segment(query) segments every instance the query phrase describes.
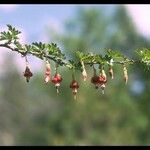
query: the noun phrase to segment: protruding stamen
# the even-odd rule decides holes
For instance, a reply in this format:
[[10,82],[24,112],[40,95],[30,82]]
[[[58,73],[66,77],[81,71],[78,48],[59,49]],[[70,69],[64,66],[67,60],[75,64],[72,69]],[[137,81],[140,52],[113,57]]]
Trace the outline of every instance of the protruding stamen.
[[75,101],[76,99],[77,101],[77,95],[75,94],[73,96]]
[[102,94],[104,94],[105,86],[105,84],[102,84],[101,86]]
[[59,94],[59,90],[58,86],[56,86],[56,90],[57,94]]
[[105,93],[103,88],[102,90],[102,94],[104,94]]

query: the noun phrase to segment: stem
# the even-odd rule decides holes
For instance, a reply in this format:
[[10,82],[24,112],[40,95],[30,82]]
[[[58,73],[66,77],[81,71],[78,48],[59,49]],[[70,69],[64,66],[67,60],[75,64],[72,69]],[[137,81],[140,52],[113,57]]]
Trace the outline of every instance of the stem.
[[76,70],[72,69],[72,80],[75,80],[75,71]]
[[93,63],[93,68],[94,76],[96,76],[96,69]]
[[63,66],[65,66],[69,68],[70,70],[72,67],[68,61],[58,58],[60,57],[56,57],[49,55],[48,55],[45,53],[43,51],[42,56],[41,58],[41,53],[30,51],[26,52],[26,51],[19,50],[18,48],[13,48],[9,45],[7,44],[9,43],[4,43],[6,44],[0,44],[0,48],[1,47],[7,48],[13,51],[15,51],[19,53],[23,56],[25,56],[27,53],[37,57],[38,58],[42,60],[45,58],[48,59],[52,60],[57,63]]
[[25,54],[25,58],[26,66],[30,65],[29,64],[29,63],[27,59],[27,56]]
[[103,64],[99,64],[100,73],[101,75],[102,71],[104,68]]
[[55,63],[55,72],[57,75],[58,71],[58,63]]
[[[61,66],[64,66],[70,69],[76,69],[80,70],[81,69],[80,67],[76,67],[72,64],[71,64],[69,60],[66,60],[56,55],[56,56],[52,54],[47,53],[47,51],[43,51],[41,50],[40,52],[34,51],[34,49],[29,50],[25,49],[24,51],[24,46],[20,44],[22,46],[21,49],[15,48],[10,45],[10,44],[14,44],[14,45],[16,44],[11,41],[9,42],[7,42],[3,44],[0,44],[0,47],[4,47],[13,51],[15,51],[19,53],[23,56],[27,56],[25,55],[30,54],[42,60],[46,59],[47,60],[53,60],[53,61]],[[121,65],[129,63],[129,64],[140,63],[145,63],[149,64],[150,62],[150,60],[145,60],[143,61],[142,59],[140,60],[126,59],[122,61],[113,61],[114,64],[119,64]],[[89,61],[83,63],[85,64],[81,66],[85,67],[83,66],[85,65],[89,65],[100,64],[100,62],[98,61],[92,61],[89,60]],[[75,63],[77,64],[80,62]],[[40,49],[41,48],[37,49],[40,50]]]
[[84,63],[82,60],[80,61],[82,66],[82,70],[86,69],[85,68]]

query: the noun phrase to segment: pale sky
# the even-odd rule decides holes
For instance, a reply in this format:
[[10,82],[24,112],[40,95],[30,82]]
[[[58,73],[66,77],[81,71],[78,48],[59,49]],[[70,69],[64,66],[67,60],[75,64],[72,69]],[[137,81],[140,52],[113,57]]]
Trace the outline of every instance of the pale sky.
[[149,20],[150,16],[150,4],[128,4],[130,5],[126,5],[126,7],[132,18],[134,23],[135,23],[135,25],[137,28],[139,33],[148,38],[150,38],[150,18]]

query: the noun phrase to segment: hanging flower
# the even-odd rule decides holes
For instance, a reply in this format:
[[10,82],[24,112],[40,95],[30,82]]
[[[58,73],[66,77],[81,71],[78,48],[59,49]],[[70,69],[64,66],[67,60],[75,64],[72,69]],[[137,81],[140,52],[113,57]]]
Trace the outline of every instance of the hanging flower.
[[104,93],[105,85],[107,82],[107,80],[105,76],[101,75],[99,75],[98,82],[99,85],[102,90],[103,95]]
[[74,99],[76,99],[76,95],[78,91],[79,85],[77,81],[76,80],[72,80],[72,81],[70,85],[71,90],[72,88],[72,92],[74,96]]
[[60,74],[58,72],[58,64],[56,62],[55,67],[55,74],[51,81],[52,81],[52,84],[53,82],[56,88],[57,94],[59,93],[60,82],[61,83],[62,82],[62,78]]
[[124,64],[123,69],[123,76],[125,83],[126,85],[128,81],[128,74],[126,66]]
[[73,69],[72,78],[72,82],[70,83],[70,87],[72,90],[73,95],[75,100],[76,100],[77,96],[76,96],[78,91],[79,85],[77,81],[75,79],[74,71]]
[[51,69],[50,64],[47,60],[46,62],[46,68],[44,80],[46,84],[47,83],[50,81]]
[[87,78],[87,74],[84,63],[85,62],[81,61],[82,69],[82,73],[83,79],[85,82]]
[[84,82],[85,80],[86,82],[87,76],[87,74],[85,68],[82,72]]
[[113,61],[114,63],[113,59],[110,59],[109,63],[108,61],[109,67],[109,74],[112,80],[113,78],[114,80],[113,66],[112,68],[113,64]]
[[56,88],[57,93],[59,93],[60,82],[61,83],[62,82],[62,78],[60,74],[56,73],[52,79],[51,82],[52,80],[52,84],[53,82]]
[[93,83],[94,84],[96,89],[98,89],[98,84],[99,86],[98,79],[99,81],[99,76],[96,75],[96,68],[95,70],[94,65],[93,67],[94,73],[92,78],[91,79],[91,83]]
[[33,75],[32,72],[31,72],[29,67],[27,65],[24,73],[23,74],[25,78],[26,76],[26,80],[28,83],[30,79]]
[[100,72],[100,74],[98,80],[99,85],[102,90],[103,95],[104,93],[105,86],[107,82],[107,77],[105,72],[103,68],[102,68]]

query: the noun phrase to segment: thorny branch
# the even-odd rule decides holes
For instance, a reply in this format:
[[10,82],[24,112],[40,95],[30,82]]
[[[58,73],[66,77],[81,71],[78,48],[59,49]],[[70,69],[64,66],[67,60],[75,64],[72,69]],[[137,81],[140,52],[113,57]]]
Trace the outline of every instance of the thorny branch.
[[8,29],[8,31],[4,31],[0,33],[0,43],[0,47],[4,47],[17,52],[21,54],[23,56],[30,54],[41,59],[41,60],[48,59],[53,61],[58,64],[58,65],[67,67],[70,69],[75,69],[82,70],[81,67],[82,69],[81,61],[83,61],[85,65],[89,65],[92,66],[93,64],[97,64],[106,65],[104,64],[111,65],[118,64],[122,65],[126,64],[143,63],[147,65],[150,65],[150,50],[146,48],[144,48],[136,50],[136,54],[138,54],[138,59],[136,60],[127,58],[126,56],[119,51],[107,49],[105,56],[100,55],[102,54],[97,54],[89,53],[85,54],[79,51],[76,51],[76,56],[78,59],[78,61],[70,60],[66,60],[66,57],[64,53],[63,55],[61,51],[57,46],[57,44],[51,43],[52,44],[47,44],[39,42],[39,43],[36,42],[29,45],[26,44],[24,45],[19,42],[19,40],[18,36],[21,32],[17,30],[10,25],[7,25]]

